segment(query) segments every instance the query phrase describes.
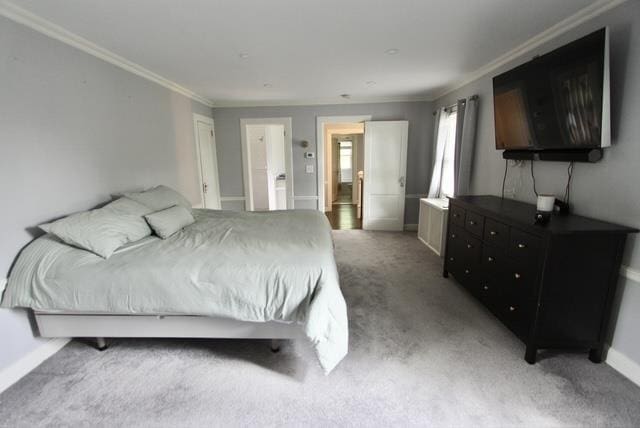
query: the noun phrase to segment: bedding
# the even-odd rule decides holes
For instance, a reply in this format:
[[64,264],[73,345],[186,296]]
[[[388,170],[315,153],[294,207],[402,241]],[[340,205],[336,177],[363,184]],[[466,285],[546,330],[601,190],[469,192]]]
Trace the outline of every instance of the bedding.
[[167,186],[161,185],[142,192],[130,192],[123,195],[128,198],[140,203],[152,209],[152,211],[159,211],[177,205],[184,206],[190,213],[192,210],[192,205],[183,195]]
[[109,204],[102,208],[76,213],[51,223],[38,226],[46,232],[54,235],[66,243],[93,253],[104,258],[109,258],[116,249],[127,243],[137,241],[151,234],[150,228],[142,217],[148,209],[134,201],[123,198]]
[[1,307],[25,307],[40,311],[129,314],[171,314],[217,316],[256,322],[277,321],[300,324],[315,350],[320,363],[326,373],[332,370],[348,352],[348,329],[346,305],[340,289],[330,228],[326,217],[318,211],[280,211],[264,213],[194,210],[195,222],[165,240],[156,238],[115,253],[107,260],[64,244],[51,235],[38,238],[23,250],[11,273]]
[[145,216],[146,221],[153,230],[160,238],[165,239],[169,237],[183,228],[195,222],[194,216],[184,207],[176,205],[176,206],[152,213]]

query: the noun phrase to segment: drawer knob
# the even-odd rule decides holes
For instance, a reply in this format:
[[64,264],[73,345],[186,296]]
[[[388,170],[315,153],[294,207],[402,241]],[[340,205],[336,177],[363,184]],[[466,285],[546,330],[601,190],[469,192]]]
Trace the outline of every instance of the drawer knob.
[[494,231],[490,231],[490,235],[492,236],[496,236],[497,234],[498,233]]
[[518,273],[515,273],[514,275],[515,279],[520,279],[521,277],[522,276]]
[[472,220],[468,222],[470,223],[469,224],[473,226],[474,225],[476,225],[476,222]]
[[469,249],[473,248],[473,245],[471,244],[467,244],[467,248]]
[[483,285],[483,289],[486,291],[490,290],[489,289],[489,287],[485,285],[484,287]]
[[454,261],[454,257],[450,257],[449,259],[450,261]]
[[522,249],[526,248],[526,245],[522,243],[520,243],[516,246],[518,246],[518,248]]
[[513,306],[509,306],[509,310],[510,312],[514,312],[516,309],[517,308]]
[[486,259],[490,262],[493,262],[494,260],[495,259],[491,256],[490,256]]
[[456,238],[456,234],[451,234],[451,238],[454,239]]
[[454,213],[453,216],[454,218],[458,218],[460,216],[456,213]]
[[465,269],[464,272],[465,274],[469,274],[470,272],[470,270],[469,269]]

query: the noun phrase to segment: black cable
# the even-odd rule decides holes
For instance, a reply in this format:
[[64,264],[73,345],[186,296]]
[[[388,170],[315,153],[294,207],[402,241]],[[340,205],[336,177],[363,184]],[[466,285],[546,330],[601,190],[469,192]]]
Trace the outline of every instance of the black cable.
[[533,183],[533,190],[535,195],[538,196],[538,193],[536,187],[536,183],[534,173],[533,165],[534,161],[532,160],[530,161],[531,175]]
[[572,177],[574,166],[574,162],[570,162],[567,169],[568,178],[567,179],[567,184],[565,189],[564,202],[568,204],[569,204],[571,189],[571,185]]
[[508,167],[508,159],[505,159],[505,167],[503,179],[502,186],[502,199],[504,199],[505,185],[507,175]]

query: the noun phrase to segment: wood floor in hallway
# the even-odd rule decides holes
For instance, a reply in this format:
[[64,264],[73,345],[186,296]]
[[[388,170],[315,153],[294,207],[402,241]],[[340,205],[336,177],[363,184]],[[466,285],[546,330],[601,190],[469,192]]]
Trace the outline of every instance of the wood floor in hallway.
[[362,229],[362,219],[357,219],[357,206],[351,203],[352,201],[352,189],[351,184],[341,183],[340,186],[338,196],[334,204],[332,204],[332,210],[326,212],[326,217],[327,215],[333,230]]

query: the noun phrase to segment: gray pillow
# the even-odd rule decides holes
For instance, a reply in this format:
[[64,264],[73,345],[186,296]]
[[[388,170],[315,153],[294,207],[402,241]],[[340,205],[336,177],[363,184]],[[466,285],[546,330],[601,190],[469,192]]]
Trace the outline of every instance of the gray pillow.
[[176,191],[164,185],[160,185],[154,188],[141,192],[137,192],[125,193],[124,196],[142,204],[152,209],[152,211],[159,211],[177,205],[182,206],[188,210],[191,214],[192,208],[191,203],[182,195]]
[[136,215],[142,217],[153,212],[154,210],[132,199],[125,197],[120,197],[103,208],[107,208],[117,214],[132,215]]
[[195,222],[195,220],[191,212],[184,207],[179,205],[174,206],[145,216],[145,218],[155,233],[164,240],[183,228]]
[[73,214],[57,221],[39,226],[43,230],[56,236],[67,244],[92,252],[106,259],[110,257],[116,249],[127,243],[137,241],[151,234],[151,231],[142,216],[141,212],[149,210],[134,201],[118,200],[102,208]]

